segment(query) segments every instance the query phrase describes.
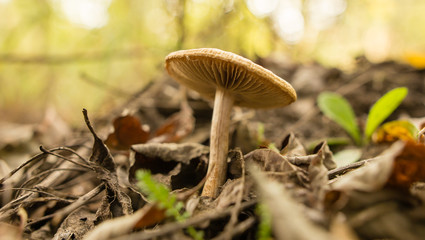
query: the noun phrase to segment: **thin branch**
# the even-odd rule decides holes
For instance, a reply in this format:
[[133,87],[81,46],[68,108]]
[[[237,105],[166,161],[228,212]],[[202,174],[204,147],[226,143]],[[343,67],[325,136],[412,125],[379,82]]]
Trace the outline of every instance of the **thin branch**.
[[84,171],[83,169],[79,168],[54,168],[42,172],[34,176],[27,180],[22,184],[21,183],[20,189],[24,189],[25,186],[30,182],[45,175],[49,174],[55,171]]
[[378,159],[376,158],[378,157],[374,158],[363,160],[346,165],[332,170],[328,171],[328,176],[329,180],[336,178],[339,175],[343,174],[348,171],[356,169],[372,161]]
[[140,50],[140,48],[133,48],[135,49],[123,50],[119,50],[103,52],[85,53],[79,53],[64,55],[48,55],[26,56],[14,55],[10,54],[6,54],[0,55],[0,63],[7,64],[49,64],[56,65],[67,64],[71,64],[77,62],[93,62],[106,61],[112,59],[120,59],[141,58],[143,55]]
[[[222,211],[213,211],[198,215],[192,218],[191,218],[184,222],[174,222],[159,226],[155,230],[149,231],[144,231],[130,234],[117,238],[112,239],[114,240],[130,240],[134,239],[135,240],[154,239],[154,238],[170,234],[178,230],[197,225],[207,221],[221,218],[227,216],[232,213],[233,207],[226,209]],[[252,200],[241,204],[241,210],[252,206],[256,204],[258,200]]]
[[44,148],[45,147],[40,146],[40,150],[45,153],[50,154],[54,156],[65,160],[74,164],[78,166],[92,170],[95,170],[91,166],[87,164],[83,164],[75,161],[71,159],[65,157],[59,154],[57,154]]
[[0,184],[3,184],[4,182],[5,181],[12,176],[17,172],[26,166],[34,161],[39,160],[40,160],[46,156],[47,154],[43,152],[33,157],[22,164],[13,170],[6,176],[1,179],[0,180]]

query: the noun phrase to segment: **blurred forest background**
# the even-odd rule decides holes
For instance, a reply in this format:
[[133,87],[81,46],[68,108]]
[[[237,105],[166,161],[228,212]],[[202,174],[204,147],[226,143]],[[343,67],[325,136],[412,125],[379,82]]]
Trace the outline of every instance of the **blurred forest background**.
[[329,67],[334,67],[353,72],[356,57],[365,56],[372,62],[394,60],[409,63],[422,68],[425,49],[425,1],[421,0],[205,0],[0,0],[0,121],[28,123],[41,121],[47,109],[55,109],[63,119],[75,126],[83,124],[81,113],[82,108],[86,108],[93,114],[104,114],[124,101],[151,81],[159,78],[164,74],[163,63],[166,55],[174,50],[205,47],[214,47],[240,54],[254,60],[260,57],[274,57],[282,61],[289,61],[299,64],[315,61]]

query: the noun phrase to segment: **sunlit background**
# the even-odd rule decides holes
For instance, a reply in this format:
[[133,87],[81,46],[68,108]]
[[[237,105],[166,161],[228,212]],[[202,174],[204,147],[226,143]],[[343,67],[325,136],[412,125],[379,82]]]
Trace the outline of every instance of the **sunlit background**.
[[95,114],[105,114],[149,82],[158,78],[163,74],[163,59],[169,52],[181,49],[204,47],[215,47],[238,53],[254,60],[259,57],[280,56],[300,64],[315,61],[326,66],[342,68],[348,71],[353,70],[356,56],[365,56],[372,62],[391,60],[406,62],[421,58],[425,52],[425,1],[417,0],[201,0],[0,0],[0,121],[37,122],[43,117],[45,109],[54,107],[63,118],[75,125],[81,123],[80,110],[85,107]]

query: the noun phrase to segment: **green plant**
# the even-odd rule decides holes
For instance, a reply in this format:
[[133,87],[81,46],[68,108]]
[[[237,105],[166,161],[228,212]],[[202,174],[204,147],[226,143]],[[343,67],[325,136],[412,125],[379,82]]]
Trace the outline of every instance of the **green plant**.
[[[157,204],[161,209],[165,209],[166,216],[174,218],[178,222],[182,222],[186,220],[190,217],[190,213],[184,210],[184,203],[178,200],[175,194],[171,193],[169,189],[164,185],[157,182],[153,180],[149,171],[143,170],[138,170],[136,173],[136,177],[138,181],[137,185],[143,193],[147,195],[147,199]],[[203,239],[203,231],[198,231],[193,227],[188,227],[187,230],[188,234],[194,239],[199,240]]]
[[271,234],[272,236],[272,226],[271,228],[272,222],[270,210],[267,205],[263,204],[264,203],[259,203],[256,207],[255,212],[259,217],[259,221],[257,233],[257,239],[260,240],[270,240],[272,239]]
[[361,145],[367,143],[370,139],[373,133],[380,124],[399,106],[408,93],[408,89],[405,87],[400,87],[391,90],[381,97],[371,108],[368,115],[362,138],[353,109],[347,100],[339,94],[330,92],[323,92],[318,97],[318,105],[321,111],[329,118],[337,123],[347,131],[357,145]]

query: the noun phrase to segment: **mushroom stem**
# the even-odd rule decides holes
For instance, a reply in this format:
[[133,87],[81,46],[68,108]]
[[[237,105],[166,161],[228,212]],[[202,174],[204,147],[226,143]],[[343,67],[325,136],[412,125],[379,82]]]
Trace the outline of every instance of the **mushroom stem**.
[[227,160],[229,136],[230,115],[234,100],[230,92],[219,88],[217,88],[215,95],[214,105],[211,129],[210,142],[210,153],[208,171],[209,176],[205,183],[201,196],[216,197],[219,188],[224,183],[227,170]]

